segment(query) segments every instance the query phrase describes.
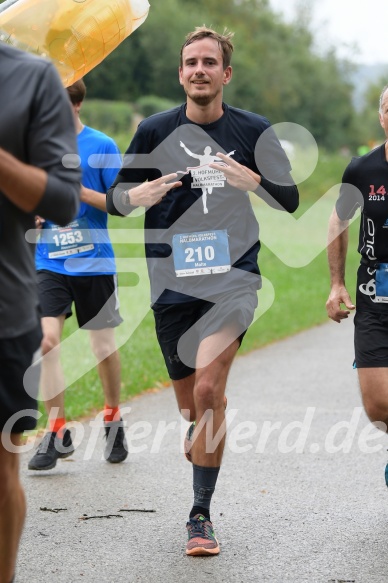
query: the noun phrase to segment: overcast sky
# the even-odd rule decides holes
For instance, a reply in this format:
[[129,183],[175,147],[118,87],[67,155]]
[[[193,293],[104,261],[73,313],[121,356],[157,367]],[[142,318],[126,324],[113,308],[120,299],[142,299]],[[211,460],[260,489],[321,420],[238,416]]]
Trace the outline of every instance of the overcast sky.
[[[338,0],[304,0],[305,4],[311,4],[313,14],[312,29],[315,33],[317,46],[325,47],[328,43],[337,47],[337,56],[350,58],[356,62],[372,64],[377,63],[388,63],[388,0]],[[283,13],[287,19],[292,19],[295,4],[301,0],[269,0],[275,11]],[[343,45],[353,45],[355,42],[358,46],[359,53],[355,54],[352,50]]]

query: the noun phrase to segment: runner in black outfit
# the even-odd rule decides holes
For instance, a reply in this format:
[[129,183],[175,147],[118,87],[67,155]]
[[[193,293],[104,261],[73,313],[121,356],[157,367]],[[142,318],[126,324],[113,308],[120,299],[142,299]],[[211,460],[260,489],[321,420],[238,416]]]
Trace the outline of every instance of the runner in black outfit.
[[[351,311],[357,306],[354,322],[355,365],[357,368],[362,398],[367,415],[372,422],[383,422],[385,432],[388,424],[388,141],[359,158],[353,158],[344,173],[339,196],[329,222],[328,258],[331,277],[331,290],[326,306],[329,317],[339,323],[348,316]],[[348,243],[348,225],[357,208],[361,208],[361,215],[358,250],[361,255],[361,263],[358,269],[357,280],[356,306],[352,302],[345,284],[345,265]],[[380,97],[379,110],[380,123],[388,138],[388,86],[383,89]],[[388,465],[385,476],[388,486]]]
[[[233,47],[230,33],[221,34],[201,26],[188,35],[181,51],[179,78],[187,97],[185,105],[150,117],[141,123],[128,149],[123,166],[108,194],[107,209],[111,214],[127,215],[137,206],[146,206],[145,223],[146,254],[151,285],[151,298],[156,324],[156,332],[182,415],[192,422],[188,437],[192,444],[194,503],[187,525],[189,538],[185,552],[190,555],[218,554],[219,550],[210,519],[210,503],[220,468],[225,439],[224,393],[229,370],[246,330],[252,321],[257,302],[257,291],[261,283],[257,260],[259,248],[258,226],[247,191],[254,191],[273,206],[292,212],[298,207],[298,191],[289,173],[290,164],[266,118],[229,106],[222,101],[223,86],[230,82],[232,75],[230,63]],[[218,433],[219,440],[214,450],[210,441]],[[260,139],[260,153],[256,161],[255,153]],[[207,204],[203,204],[202,195],[208,195]]]

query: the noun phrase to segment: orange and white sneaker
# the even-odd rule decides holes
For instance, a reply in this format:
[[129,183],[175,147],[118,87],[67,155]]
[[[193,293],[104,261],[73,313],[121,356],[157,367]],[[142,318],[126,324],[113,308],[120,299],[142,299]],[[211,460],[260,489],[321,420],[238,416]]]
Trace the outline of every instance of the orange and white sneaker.
[[213,529],[212,522],[201,514],[198,514],[193,517],[187,522],[186,526],[188,533],[188,541],[186,547],[186,554],[190,556],[200,556],[217,555],[221,551]]
[[[192,446],[192,438],[196,423],[196,421],[193,421],[191,425],[189,427],[186,433],[186,435],[184,441],[184,452],[186,459],[190,462],[192,462],[191,453],[190,451]],[[224,406],[226,410],[227,404],[227,398],[228,397],[224,396]]]

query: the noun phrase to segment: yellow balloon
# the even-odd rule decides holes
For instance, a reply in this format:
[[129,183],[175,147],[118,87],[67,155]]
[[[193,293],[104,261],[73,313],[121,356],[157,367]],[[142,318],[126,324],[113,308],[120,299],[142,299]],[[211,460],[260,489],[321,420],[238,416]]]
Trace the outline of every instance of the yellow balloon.
[[68,86],[82,77],[97,65],[137,28],[142,24],[148,15],[149,7],[148,0],[19,0],[0,13],[0,40],[32,53],[36,53],[53,61],[58,70],[64,85]]

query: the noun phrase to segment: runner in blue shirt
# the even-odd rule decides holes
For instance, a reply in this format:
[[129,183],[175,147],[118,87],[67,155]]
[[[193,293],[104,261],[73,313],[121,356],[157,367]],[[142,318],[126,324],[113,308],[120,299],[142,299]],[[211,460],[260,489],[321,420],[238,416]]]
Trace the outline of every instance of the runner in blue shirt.
[[[79,327],[90,331],[91,348],[96,358],[98,370],[105,398],[104,415],[104,424],[107,441],[104,455],[106,460],[112,463],[122,462],[127,456],[127,452],[123,425],[119,409],[121,379],[119,354],[115,343],[114,330],[122,321],[119,311],[116,270],[113,250],[107,230],[106,191],[115,177],[122,158],[114,141],[103,133],[82,124],[79,114],[87,90],[82,79],[67,88],[72,105],[78,138],[79,159],[76,154],[68,158],[68,163],[75,164],[81,162],[82,174],[81,206],[77,217],[65,227],[61,227],[50,221],[43,221],[36,252],[36,264],[39,286],[39,296],[42,313],[43,341],[42,394],[49,417],[49,429],[28,466],[30,470],[46,470],[54,468],[58,458],[68,457],[74,452],[70,431],[66,426],[64,401],[65,381],[60,361],[60,343],[65,319],[72,315],[72,304],[74,304]],[[116,158],[116,165],[111,162]]]

